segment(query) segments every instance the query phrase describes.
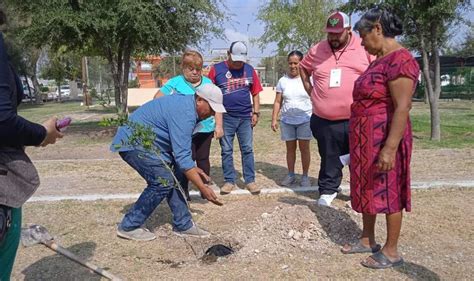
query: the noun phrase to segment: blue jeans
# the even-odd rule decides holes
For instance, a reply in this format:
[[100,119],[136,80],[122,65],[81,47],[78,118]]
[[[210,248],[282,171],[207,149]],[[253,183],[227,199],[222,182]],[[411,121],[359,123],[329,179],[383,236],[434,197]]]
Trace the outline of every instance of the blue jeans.
[[233,143],[235,135],[237,135],[242,157],[243,174],[245,183],[247,184],[255,182],[255,166],[253,148],[253,129],[251,125],[251,118],[246,118],[234,117],[224,113],[223,118],[224,135],[220,140],[222,163],[224,179],[225,182],[234,184],[236,181],[236,175],[233,160]]
[[119,152],[122,159],[126,162],[142,176],[147,181],[147,186],[133,206],[127,212],[122,221],[120,226],[123,230],[128,231],[141,227],[147,219],[164,198],[166,198],[173,215],[173,228],[177,231],[183,231],[191,228],[193,224],[191,215],[188,209],[185,198],[177,188],[171,172],[167,168],[160,160],[145,152],[134,150],[133,151]]

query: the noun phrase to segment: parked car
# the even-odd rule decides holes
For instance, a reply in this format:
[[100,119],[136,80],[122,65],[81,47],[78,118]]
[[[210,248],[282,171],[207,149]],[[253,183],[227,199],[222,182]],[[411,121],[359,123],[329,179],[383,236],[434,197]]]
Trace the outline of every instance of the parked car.
[[28,88],[25,84],[23,87],[24,96],[23,97],[24,102],[25,101],[30,101],[35,100],[35,89],[33,87],[29,87],[29,90]]
[[69,98],[70,96],[70,86],[68,85],[61,85],[60,87],[56,92],[56,97],[59,97],[59,90],[61,91],[61,98]]

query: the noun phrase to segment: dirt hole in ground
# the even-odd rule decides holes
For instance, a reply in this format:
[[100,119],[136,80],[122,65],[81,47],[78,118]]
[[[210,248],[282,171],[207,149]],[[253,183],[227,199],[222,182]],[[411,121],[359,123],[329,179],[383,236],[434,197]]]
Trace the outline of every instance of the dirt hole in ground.
[[231,256],[237,252],[242,247],[239,242],[232,238],[225,237],[214,237],[212,238],[203,240],[202,238],[196,241],[186,241],[192,248],[195,255],[199,260],[203,262],[208,264],[216,262]]
[[233,254],[234,252],[233,248],[230,246],[226,246],[222,244],[216,244],[207,249],[204,255],[201,259],[204,261],[209,262],[215,262],[220,257],[224,257]]

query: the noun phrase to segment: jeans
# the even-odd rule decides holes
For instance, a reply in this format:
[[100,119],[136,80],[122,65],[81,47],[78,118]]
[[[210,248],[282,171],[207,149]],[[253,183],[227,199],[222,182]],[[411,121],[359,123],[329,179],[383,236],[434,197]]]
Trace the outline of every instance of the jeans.
[[[210,162],[209,158],[212,139],[214,135],[214,132],[209,132],[207,133],[198,133],[193,135],[192,142],[192,159],[196,161],[197,167],[201,169],[209,176],[210,174]],[[190,200],[188,180],[181,171],[177,171],[176,175],[182,187],[186,194],[187,200]]]
[[343,165],[341,162],[339,157],[349,153],[349,149],[348,120],[336,120],[334,121],[321,118],[313,114],[310,121],[311,130],[317,141],[319,153],[321,158],[321,164],[318,178],[319,194],[333,194],[339,192],[339,187],[341,183],[343,175],[342,173]]
[[[141,194],[133,206],[128,210],[121,223],[120,228],[126,231],[130,231],[137,228],[141,227],[147,219],[164,198],[166,198],[173,215],[173,227],[175,231],[183,231],[191,228],[193,224],[191,215],[188,209],[186,201],[182,194],[176,187],[171,171],[164,165],[162,161],[154,157],[148,153],[137,150],[119,152],[122,159],[126,162],[142,176],[147,181],[147,186]],[[175,165],[170,165],[172,169]]]
[[247,184],[255,182],[255,166],[253,148],[253,129],[251,125],[251,118],[246,118],[234,117],[224,113],[223,118],[224,135],[220,140],[222,163],[224,179],[225,182],[235,184],[236,180],[236,175],[233,160],[233,143],[235,135],[237,135],[238,140],[242,157],[243,174],[245,183]]

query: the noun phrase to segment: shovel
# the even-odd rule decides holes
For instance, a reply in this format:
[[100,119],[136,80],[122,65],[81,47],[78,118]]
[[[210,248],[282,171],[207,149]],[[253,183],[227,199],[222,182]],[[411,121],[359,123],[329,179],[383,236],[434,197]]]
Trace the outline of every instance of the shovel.
[[77,256],[71,252],[57,244],[56,243],[45,227],[38,225],[30,225],[26,228],[22,228],[21,235],[21,241],[23,246],[27,247],[32,246],[38,244],[43,244],[51,249],[56,252],[63,255],[68,258],[80,264],[109,279],[118,281],[122,279],[93,264],[82,259]]

